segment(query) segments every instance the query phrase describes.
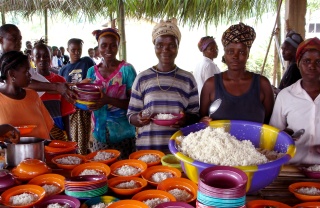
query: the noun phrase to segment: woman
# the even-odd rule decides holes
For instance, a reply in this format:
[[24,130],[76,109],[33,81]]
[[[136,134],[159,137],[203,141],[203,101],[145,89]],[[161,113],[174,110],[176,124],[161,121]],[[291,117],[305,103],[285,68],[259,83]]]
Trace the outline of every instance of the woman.
[[217,66],[213,61],[218,55],[218,47],[216,43],[214,38],[210,36],[206,36],[201,38],[198,44],[198,49],[199,47],[200,52],[202,52],[203,56],[201,60],[197,65],[193,73],[197,83],[199,96],[201,92],[204,82],[215,74],[220,73],[220,69]]
[[319,122],[320,116],[320,42],[319,38],[312,38],[306,40],[299,45],[297,50],[296,57],[297,62],[302,78],[292,85],[284,89],[278,94],[275,105],[270,122],[270,125],[274,126],[280,129],[288,128],[293,130],[294,132],[300,129],[305,129],[305,132],[295,144],[297,149],[296,154],[293,159],[290,160],[290,163],[299,164],[319,164],[320,146],[320,124]]
[[[200,116],[203,117],[202,121],[219,120],[227,119],[228,120],[244,120],[262,123],[268,123],[271,115],[274,102],[274,97],[271,85],[266,77],[247,71],[246,64],[249,57],[250,49],[255,38],[255,32],[253,28],[242,23],[239,23],[228,28],[224,33],[222,37],[222,43],[224,47],[224,55],[223,59],[228,67],[227,71],[217,74],[206,81],[201,92],[200,105]],[[208,117],[209,111],[209,107],[216,99],[221,99],[222,101],[221,105],[215,113],[211,114],[211,118]]]
[[30,66],[29,61],[27,56],[20,52],[14,51],[4,53],[0,59],[0,79],[5,82],[0,88],[0,124],[9,124],[13,126],[30,125],[34,125],[38,126],[31,131],[28,135],[24,135],[46,139],[50,139],[49,134],[50,131],[53,126],[53,120],[36,92],[26,88],[29,84],[31,80],[31,76],[29,72]]
[[117,55],[120,41],[120,36],[116,30],[111,28],[101,30],[97,30],[93,32],[98,42],[99,51],[103,58],[99,64],[89,68],[86,78],[92,82],[102,86],[103,93],[103,97],[94,104],[90,105],[90,109],[94,110],[92,115],[93,133],[93,150],[96,151],[104,149],[118,149],[121,153],[121,158],[128,158],[131,153],[135,151],[135,130],[134,126],[130,125],[126,116],[132,85],[136,75],[136,71],[132,65],[123,61],[117,60],[116,55]]
[[[170,20],[166,22],[162,21],[154,27],[152,34],[152,38],[155,49],[155,52],[159,62],[155,65],[139,74],[135,80],[132,88],[132,92],[127,115],[131,124],[138,127],[137,149],[156,149],[168,153],[168,143],[169,139],[179,128],[191,123],[198,122],[198,113],[199,107],[197,86],[194,78],[191,73],[181,69],[175,65],[175,59],[177,55],[181,36],[179,29],[176,24],[176,20]],[[182,113],[183,117],[173,126],[159,126],[150,121],[150,116],[159,113]]]

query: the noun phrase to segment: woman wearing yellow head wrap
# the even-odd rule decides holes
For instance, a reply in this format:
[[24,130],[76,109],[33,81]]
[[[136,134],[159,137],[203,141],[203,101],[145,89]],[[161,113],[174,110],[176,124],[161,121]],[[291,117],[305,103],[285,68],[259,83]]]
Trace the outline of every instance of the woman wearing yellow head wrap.
[[[136,78],[132,88],[132,92],[127,115],[131,123],[138,127],[137,149],[157,149],[168,153],[168,142],[173,133],[177,131],[180,127],[187,125],[198,120],[199,101],[196,82],[191,73],[181,69],[175,64],[175,59],[178,53],[179,44],[181,39],[181,35],[174,19],[168,21],[162,21],[154,27],[152,34],[152,42],[154,43],[155,53],[158,59],[157,64],[142,72]],[[159,113],[172,114],[177,114],[181,113],[182,118],[173,125],[167,126],[159,126],[151,121],[151,116]]]
[[[224,47],[224,61],[228,67],[227,71],[217,74],[206,81],[201,92],[200,104],[200,116],[203,117],[202,121],[227,119],[228,120],[245,120],[263,123],[268,123],[271,115],[274,102],[273,92],[270,83],[266,77],[247,71],[246,66],[250,50],[256,35],[253,28],[242,23],[230,26],[225,32],[222,37],[222,43]],[[211,114],[211,118],[208,117],[210,104],[220,98],[222,102],[219,108],[215,113]]]
[[296,59],[302,78],[288,87],[281,90],[277,97],[276,101],[270,122],[270,124],[280,129],[290,129],[295,132],[300,129],[305,129],[305,132],[295,143],[297,150],[295,156],[288,162],[295,164],[320,164],[319,158],[320,150],[320,40],[317,38],[310,38],[299,44],[296,54]]

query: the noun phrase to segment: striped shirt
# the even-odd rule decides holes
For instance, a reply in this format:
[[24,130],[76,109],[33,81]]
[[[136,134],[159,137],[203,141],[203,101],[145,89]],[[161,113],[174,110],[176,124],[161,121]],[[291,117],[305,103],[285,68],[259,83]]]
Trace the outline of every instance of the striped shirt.
[[[152,114],[163,113],[179,113],[181,112],[193,114],[198,114],[199,110],[199,99],[196,81],[191,73],[177,67],[176,69],[169,72],[157,72],[154,68],[150,68],[137,75],[132,87],[131,98],[129,104],[127,116],[129,117],[133,114],[138,113],[143,110],[148,109]],[[137,129],[138,134],[136,143],[137,149],[157,149],[165,152],[168,151],[168,142],[170,138],[178,129],[167,126],[160,126],[150,122],[151,123]]]

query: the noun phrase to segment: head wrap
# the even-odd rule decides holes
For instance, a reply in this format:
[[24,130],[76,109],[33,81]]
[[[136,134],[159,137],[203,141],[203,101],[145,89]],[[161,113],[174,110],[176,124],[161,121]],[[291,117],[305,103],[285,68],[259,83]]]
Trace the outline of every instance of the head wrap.
[[314,37],[306,40],[299,44],[298,49],[297,47],[296,58],[297,63],[299,66],[299,63],[304,53],[310,50],[316,50],[320,52],[320,40],[316,37]]
[[201,52],[202,52],[207,48],[210,43],[216,43],[213,37],[211,36],[205,36],[207,37],[202,37],[198,43],[198,47]]
[[222,43],[225,48],[229,43],[241,43],[245,44],[248,48],[251,48],[256,36],[256,34],[253,28],[240,22],[239,24],[233,25],[228,28],[223,34],[222,39]]
[[175,18],[165,21],[161,20],[158,24],[154,26],[152,33],[152,40],[154,44],[156,39],[157,38],[164,35],[171,35],[177,38],[179,43],[180,43],[181,38],[181,34],[179,29],[177,26],[177,20]]
[[300,34],[297,33],[292,30],[288,32],[286,36],[286,39],[283,41],[287,42],[295,48],[298,48],[298,46],[302,41],[303,43],[303,39]]
[[116,29],[110,28],[105,28],[107,29],[99,30],[95,30],[91,33],[94,35],[95,35],[97,41],[99,41],[100,38],[104,36],[109,35],[114,36],[118,41],[119,43],[120,39],[120,36]]

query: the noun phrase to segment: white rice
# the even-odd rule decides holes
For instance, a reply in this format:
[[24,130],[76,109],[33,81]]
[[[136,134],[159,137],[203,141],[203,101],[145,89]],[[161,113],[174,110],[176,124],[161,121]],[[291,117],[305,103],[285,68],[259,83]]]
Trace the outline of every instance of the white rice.
[[138,158],[138,160],[140,160],[146,163],[150,163],[160,161],[160,159],[157,155],[151,154],[147,154],[145,155],[144,155]]
[[81,163],[81,159],[77,157],[73,156],[67,156],[65,157],[59,158],[55,160],[56,162],[60,164],[73,165],[79,164]]
[[49,208],[70,208],[72,207],[67,204],[62,205],[58,203],[53,203],[55,204],[50,204],[46,207]]
[[320,172],[320,165],[315,165],[308,167],[307,170],[310,171]]
[[150,180],[154,182],[159,183],[164,180],[168,178],[172,178],[175,176],[172,173],[168,172],[158,172],[154,173],[151,177]]
[[11,204],[16,206],[19,205],[27,205],[33,202],[34,202],[38,199],[38,195],[30,193],[23,193],[18,195],[12,196],[10,197],[9,202]]
[[103,175],[104,173],[100,171],[93,169],[86,169],[82,171],[79,175],[79,176],[88,175]]
[[122,167],[116,169],[115,172],[115,174],[122,176],[129,176],[137,174],[141,172],[142,170],[139,168],[128,165],[125,165],[121,166]]
[[131,180],[129,181],[120,183],[115,186],[115,188],[124,189],[132,189],[141,187],[140,184],[133,180]]
[[52,185],[46,184],[41,187],[44,188],[46,193],[46,196],[52,195],[60,191],[60,187],[59,187],[55,185]]
[[149,199],[142,202],[145,203],[149,208],[153,208],[157,206],[157,205],[165,202],[169,202],[170,200],[167,198],[162,198],[164,199],[158,198],[151,198],[153,199]]
[[191,158],[202,162],[207,163],[219,165],[232,166],[245,166],[263,164],[268,162],[266,156],[258,152],[252,143],[248,140],[239,141],[235,137],[231,135],[222,128],[216,128],[208,127],[199,131],[188,134],[190,135],[177,137],[177,140],[179,144],[178,148],[182,153]]
[[171,120],[177,117],[177,116],[174,115],[169,113],[170,114],[160,113],[156,115],[155,118],[159,120]]
[[106,208],[114,202],[111,202],[107,204],[106,204],[102,202],[98,204],[96,204],[91,206],[90,208]]
[[97,153],[93,158],[94,161],[99,161],[108,160],[115,157],[115,154],[113,153],[102,151],[98,151]]
[[172,189],[168,191],[171,194],[175,197],[177,201],[185,202],[191,198],[193,196],[190,193],[183,189],[182,189],[174,188],[176,189]]
[[302,187],[295,190],[298,193],[306,195],[320,195],[320,189],[319,189],[315,187]]

